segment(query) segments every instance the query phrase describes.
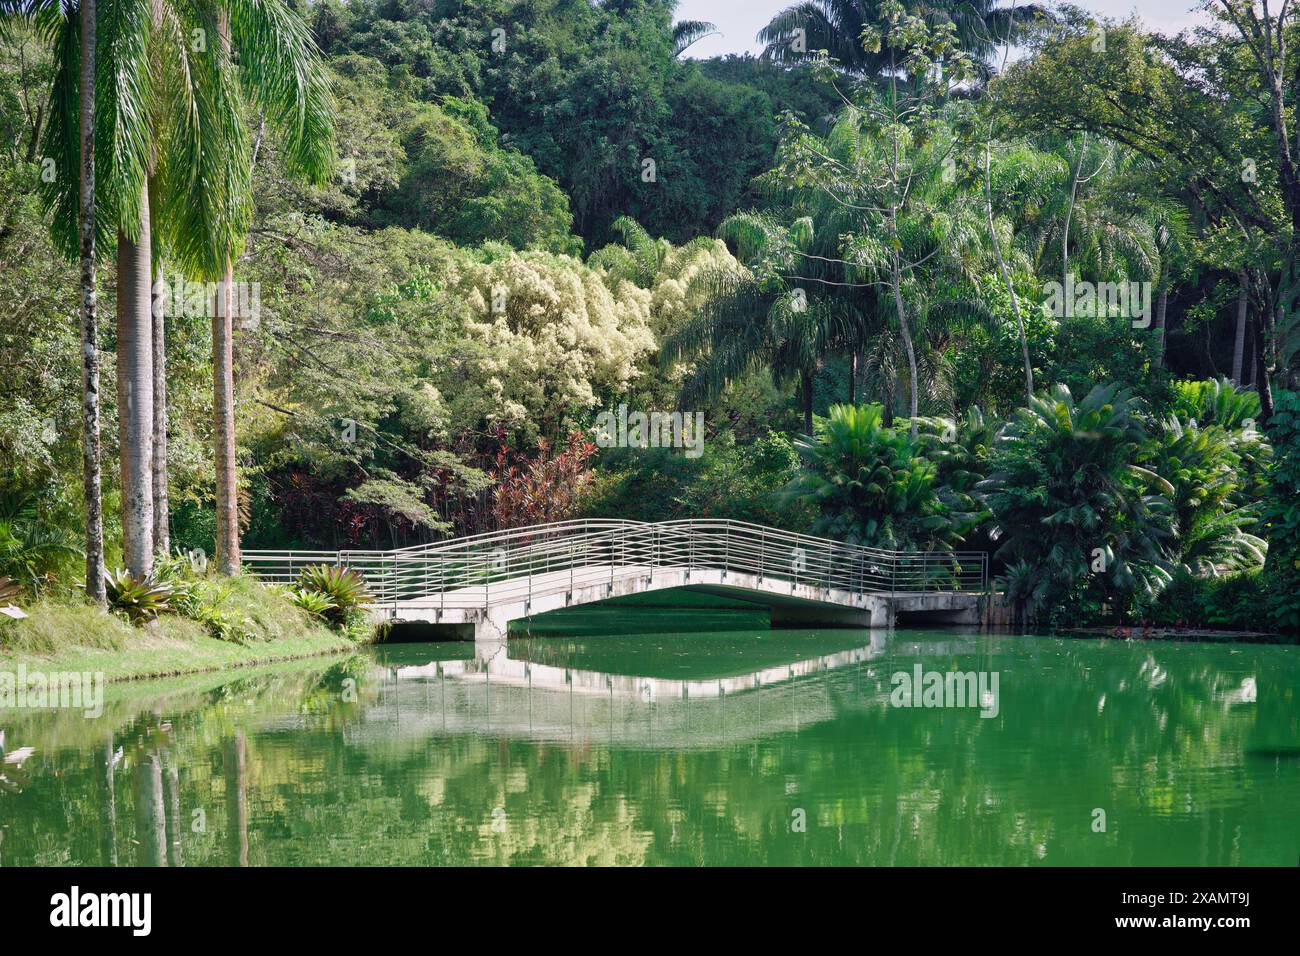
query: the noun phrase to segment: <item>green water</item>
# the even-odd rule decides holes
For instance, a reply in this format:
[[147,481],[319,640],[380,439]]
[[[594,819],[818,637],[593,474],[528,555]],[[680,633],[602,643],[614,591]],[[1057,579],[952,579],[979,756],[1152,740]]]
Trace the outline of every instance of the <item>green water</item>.
[[[1296,865],[1300,845],[1300,647],[1194,643],[1162,644],[931,632],[757,631],[699,634],[512,639],[507,651],[483,662],[469,645],[395,645],[353,658],[110,688],[103,715],[95,720],[72,711],[0,711],[6,756],[0,766],[0,864],[817,864]],[[891,705],[891,674],[927,670],[998,674],[997,717],[982,718],[977,707],[900,707]]]

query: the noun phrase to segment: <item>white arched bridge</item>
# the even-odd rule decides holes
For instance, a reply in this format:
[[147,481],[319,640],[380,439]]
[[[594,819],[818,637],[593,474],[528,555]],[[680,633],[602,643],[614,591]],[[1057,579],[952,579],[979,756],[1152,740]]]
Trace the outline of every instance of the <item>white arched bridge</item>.
[[980,552],[911,552],[874,549],[732,520],[693,519],[653,523],[615,520],[574,520],[469,536],[389,551],[244,551],[243,562],[253,575],[268,583],[292,584],[306,566],[325,564],[349,567],[364,575],[378,619],[443,624],[481,642],[504,639],[510,622],[551,611],[651,591],[682,588],[738,598],[771,608],[773,623],[881,627],[892,625],[899,613],[922,612],[952,623],[976,623],[988,582],[987,554]]

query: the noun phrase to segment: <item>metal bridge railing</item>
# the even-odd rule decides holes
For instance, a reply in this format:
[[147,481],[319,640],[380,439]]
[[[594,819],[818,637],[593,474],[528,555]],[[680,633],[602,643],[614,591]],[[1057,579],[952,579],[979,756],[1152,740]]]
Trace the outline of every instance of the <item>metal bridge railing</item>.
[[388,551],[244,551],[243,562],[252,575],[268,583],[293,584],[304,567],[319,563],[350,567],[363,575],[376,604],[448,608],[481,608],[638,576],[652,578],[662,570],[718,570],[753,575],[763,581],[860,594],[907,593],[934,591],[985,592],[989,567],[985,552],[902,552],[869,548],[732,520],[684,520],[653,523],[615,520],[583,519],[482,534]]

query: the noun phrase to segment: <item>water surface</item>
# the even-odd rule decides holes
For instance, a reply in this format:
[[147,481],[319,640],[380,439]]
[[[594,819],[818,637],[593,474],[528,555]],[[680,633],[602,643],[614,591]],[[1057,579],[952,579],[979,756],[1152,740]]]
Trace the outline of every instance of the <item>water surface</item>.
[[[110,685],[104,714],[0,711],[6,757],[0,767],[0,865],[531,864],[814,864],[1297,865],[1300,842],[1300,648],[1268,645],[1168,644],[931,632],[752,631],[701,634],[613,635],[516,639],[486,660],[465,644],[393,645],[345,660],[317,661],[146,684]],[[983,719],[977,707],[893,707],[891,676],[924,670],[998,673],[998,715]]]

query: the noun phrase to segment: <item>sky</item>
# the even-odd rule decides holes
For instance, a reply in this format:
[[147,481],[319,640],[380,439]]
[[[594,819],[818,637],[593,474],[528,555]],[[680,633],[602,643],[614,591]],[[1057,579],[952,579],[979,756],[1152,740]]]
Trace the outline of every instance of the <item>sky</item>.
[[[676,20],[703,20],[716,24],[719,32],[699,41],[689,49],[686,56],[701,58],[731,53],[760,52],[762,46],[756,42],[755,35],[777,12],[793,4],[796,0],[680,0],[676,14]],[[1199,0],[1073,0],[1077,5],[1103,16],[1122,20],[1135,11],[1149,28],[1169,33],[1205,22],[1204,15],[1195,11]]]

